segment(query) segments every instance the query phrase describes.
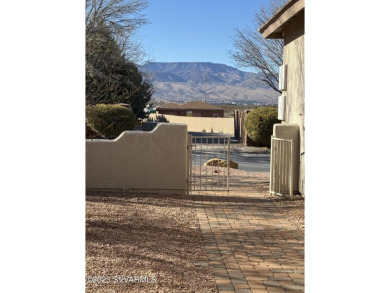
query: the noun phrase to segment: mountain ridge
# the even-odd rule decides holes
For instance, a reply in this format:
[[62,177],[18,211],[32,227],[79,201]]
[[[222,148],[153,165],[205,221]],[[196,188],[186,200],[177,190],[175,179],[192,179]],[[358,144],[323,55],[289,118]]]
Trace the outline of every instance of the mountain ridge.
[[205,100],[216,103],[223,103],[276,104],[278,93],[273,90],[267,85],[260,83],[260,74],[242,71],[229,65],[209,62],[149,62],[139,69],[145,74],[154,86],[155,90],[153,98],[157,100],[163,100],[175,102],[186,102],[192,100]]

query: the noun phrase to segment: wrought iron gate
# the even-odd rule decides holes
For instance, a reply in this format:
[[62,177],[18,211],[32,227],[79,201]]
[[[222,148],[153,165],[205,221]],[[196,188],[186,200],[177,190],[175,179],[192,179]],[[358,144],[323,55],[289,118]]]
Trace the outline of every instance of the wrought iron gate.
[[272,136],[271,139],[271,153],[270,176],[270,195],[288,195],[293,198],[293,176],[292,172],[293,168],[293,140],[284,139],[276,138]]
[[230,151],[230,136],[197,136],[189,135],[188,142],[188,178],[188,188],[189,192],[193,191],[208,190],[225,190],[229,191]]

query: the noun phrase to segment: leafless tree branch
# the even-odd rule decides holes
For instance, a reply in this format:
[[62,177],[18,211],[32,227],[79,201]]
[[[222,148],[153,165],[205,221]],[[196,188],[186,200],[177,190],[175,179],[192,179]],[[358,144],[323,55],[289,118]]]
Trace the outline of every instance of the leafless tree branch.
[[283,40],[276,39],[268,40],[264,39],[258,31],[258,28],[270,19],[286,2],[286,0],[269,0],[267,5],[262,5],[256,14],[254,24],[245,28],[235,28],[233,38],[232,36],[234,50],[228,52],[238,66],[242,67],[251,68],[257,70],[261,75],[260,80],[279,93],[282,93],[278,88],[278,69],[283,63]]
[[141,44],[132,38],[132,37],[137,29],[148,22],[145,16],[140,12],[147,7],[147,0],[86,0],[86,12],[85,16],[86,36],[87,39],[92,39],[101,34],[103,29],[109,29],[115,40],[126,54],[127,58],[135,63],[140,62],[144,56]]

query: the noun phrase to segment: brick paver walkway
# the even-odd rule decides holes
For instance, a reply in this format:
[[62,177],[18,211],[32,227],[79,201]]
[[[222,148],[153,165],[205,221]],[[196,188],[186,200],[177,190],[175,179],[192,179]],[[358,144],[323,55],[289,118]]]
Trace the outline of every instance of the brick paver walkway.
[[217,192],[203,191],[193,192],[198,217],[203,235],[210,266],[212,267],[219,292],[235,292],[239,293],[254,292],[304,292],[304,236],[302,232],[296,229],[294,225],[277,212],[275,206],[251,187],[247,187],[227,192]]

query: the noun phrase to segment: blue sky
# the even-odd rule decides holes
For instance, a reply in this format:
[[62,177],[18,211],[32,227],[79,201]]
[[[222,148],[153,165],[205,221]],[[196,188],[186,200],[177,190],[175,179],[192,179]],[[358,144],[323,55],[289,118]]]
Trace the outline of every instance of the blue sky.
[[260,5],[263,0],[149,0],[149,6],[144,12],[151,23],[146,25],[139,31],[138,35],[143,44],[145,49],[152,61],[161,62],[206,62],[221,63],[234,66],[234,63],[229,56],[227,51],[232,49],[232,38],[234,27],[243,27],[254,23],[254,16]]

